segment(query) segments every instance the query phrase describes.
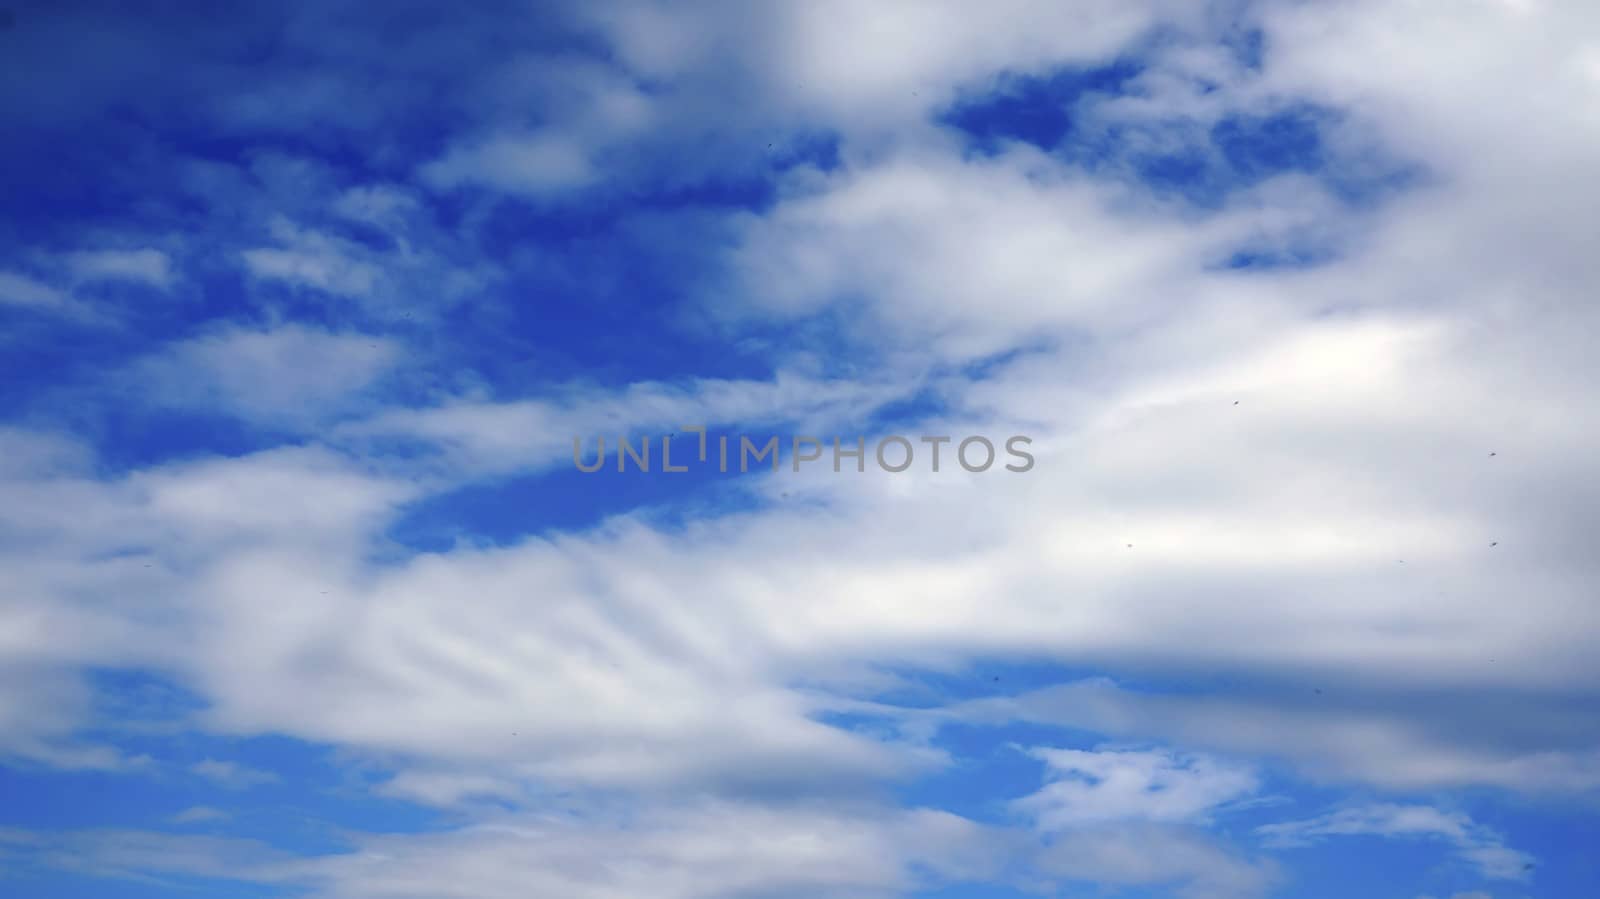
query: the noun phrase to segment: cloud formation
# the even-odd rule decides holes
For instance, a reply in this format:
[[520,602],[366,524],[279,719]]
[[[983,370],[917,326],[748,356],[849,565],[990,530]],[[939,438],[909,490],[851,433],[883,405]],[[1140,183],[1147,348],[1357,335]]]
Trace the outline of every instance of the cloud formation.
[[[35,868],[114,878],[228,879],[327,896],[896,896],[973,884],[1164,890],[1195,899],[1292,893],[1295,863],[1361,836],[1447,848],[1465,877],[1518,881],[1549,854],[1444,802],[1452,791],[1565,821],[1558,797],[1600,790],[1596,635],[1592,404],[1600,21],[1588,4],[1469,1],[1446,17],[1420,4],[1351,0],[1325,4],[1034,3],[572,4],[443,12],[405,3],[379,24],[352,6],[292,3],[211,21],[79,7],[25,9],[1,36],[38,88],[0,87],[0,108],[19,136],[0,151],[0,188],[33,218],[5,224],[0,286],[8,385],[0,465],[0,760],[24,782],[90,771],[187,783],[141,823],[90,818],[56,829],[20,814],[0,851]],[[586,476],[567,468],[573,436],[663,434],[691,424],[755,434],[1029,434],[1038,463],[1028,474],[808,469],[726,479]],[[337,852],[284,825],[240,825],[265,789],[291,791],[341,833]],[[181,701],[126,701],[146,679]],[[339,772],[323,792],[300,752]],[[1259,801],[1283,793],[1323,815]]]

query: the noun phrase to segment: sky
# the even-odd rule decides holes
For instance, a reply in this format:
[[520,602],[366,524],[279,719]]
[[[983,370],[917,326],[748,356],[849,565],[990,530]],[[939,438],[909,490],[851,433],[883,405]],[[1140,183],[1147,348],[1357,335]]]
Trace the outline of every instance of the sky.
[[[0,36],[0,894],[35,899],[210,897],[341,899],[1022,899],[1349,899],[1586,899],[1600,893],[1600,490],[1594,349],[1600,334],[1600,7],[1586,0],[1217,0],[348,3],[5,2]],[[717,444],[774,438],[780,464],[718,470]],[[616,470],[622,441],[654,440],[652,470]],[[969,436],[992,441],[994,465],[959,465]]]

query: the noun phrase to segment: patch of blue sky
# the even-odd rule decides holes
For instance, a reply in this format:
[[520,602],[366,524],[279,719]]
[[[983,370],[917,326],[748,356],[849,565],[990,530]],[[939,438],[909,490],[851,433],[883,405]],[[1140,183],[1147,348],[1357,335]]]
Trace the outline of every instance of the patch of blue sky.
[[1222,43],[1230,50],[1241,65],[1252,71],[1258,71],[1262,68],[1267,47],[1266,33],[1260,28],[1246,25],[1242,25],[1223,36]]
[[293,429],[267,427],[244,421],[221,410],[167,409],[108,404],[103,406],[64,411],[61,417],[76,421],[78,433],[92,436],[97,447],[97,471],[104,476],[114,476],[153,465],[211,458],[243,456],[283,441],[294,442],[298,436]]
[[275,885],[255,884],[229,879],[185,876],[172,874],[116,873],[106,876],[94,870],[84,872],[36,867],[28,867],[6,872],[7,881],[30,899],[81,899],[112,896],[118,899],[168,899],[175,895],[205,899],[273,899],[286,896],[303,895],[303,891]]
[[[1056,154],[1090,171],[1107,175],[1123,168],[1154,194],[1177,197],[1201,209],[1217,209],[1231,196],[1273,177],[1296,172],[1314,177],[1341,201],[1355,207],[1373,204],[1419,182],[1423,170],[1372,147],[1355,153],[1331,149],[1323,135],[1340,113],[1309,103],[1292,104],[1267,113],[1230,113],[1199,132],[1187,120],[1136,125],[1100,123],[1086,131],[1076,126],[1097,99],[1109,99],[1135,89],[1142,67],[1135,56],[1098,68],[1063,70],[1040,76],[1009,76],[985,94],[969,96],[940,116],[940,122],[967,136],[970,151],[992,156],[1014,141]],[[1243,31],[1235,50],[1259,66],[1262,40]],[[1311,264],[1320,257],[1311,250],[1299,257],[1299,264]],[[1279,257],[1277,264],[1289,264],[1291,257]],[[1152,144],[1166,148],[1157,152],[1146,148]]]
[[1109,65],[1087,69],[1068,68],[1041,75],[1004,75],[988,93],[966,97],[939,116],[940,122],[967,135],[974,150],[987,155],[1001,151],[1007,141],[1017,141],[1050,151],[1072,136],[1076,124],[1074,106],[1090,94],[1114,94],[1142,71],[1141,66],[1131,60],[1121,60]]
[[114,746],[131,766],[112,770],[75,770],[28,765],[0,766],[0,827],[91,828],[169,828],[184,811],[196,808],[227,810],[225,815],[205,821],[207,832],[260,839],[290,850],[310,853],[336,851],[347,844],[341,832],[408,833],[438,829],[444,820],[440,812],[381,794],[376,789],[393,774],[382,765],[337,748],[273,734],[235,736],[210,733],[199,724],[207,703],[169,677],[142,669],[99,669],[92,677],[101,723],[76,734],[85,744]]
[[1333,260],[1338,255],[1333,247],[1309,243],[1304,245],[1283,248],[1267,247],[1236,250],[1220,267],[1228,269],[1254,271],[1277,269],[1310,268]]
[[1009,803],[1037,792],[1044,782],[1046,768],[1043,762],[1026,753],[1027,748],[1042,747],[1090,750],[1103,741],[1088,734],[1045,725],[1016,722],[996,726],[991,724],[976,725],[950,724],[943,727],[931,745],[949,754],[951,763],[942,770],[909,783],[897,790],[901,803],[940,808],[970,819],[996,825],[1018,825],[1024,819]]

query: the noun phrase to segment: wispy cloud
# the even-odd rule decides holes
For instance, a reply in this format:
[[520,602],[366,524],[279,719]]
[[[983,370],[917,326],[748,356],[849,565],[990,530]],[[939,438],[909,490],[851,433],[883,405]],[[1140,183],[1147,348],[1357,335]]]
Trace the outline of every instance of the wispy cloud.
[[146,248],[142,249],[78,251],[65,255],[66,265],[72,277],[78,282],[109,281],[128,281],[144,283],[159,288],[168,288],[175,279],[170,257],[161,250]]
[[228,812],[209,806],[192,806],[172,816],[169,821],[178,824],[188,824],[223,821],[231,817]]
[[1532,856],[1506,846],[1497,835],[1473,822],[1469,816],[1422,805],[1377,804],[1338,810],[1314,819],[1268,825],[1258,828],[1257,832],[1271,845],[1288,848],[1311,845],[1334,836],[1376,836],[1405,839],[1435,839],[1450,845],[1461,859],[1476,867],[1485,877],[1509,880],[1525,879],[1533,864]]
[[253,768],[236,762],[207,758],[190,766],[190,772],[217,784],[232,789],[243,789],[276,782],[281,779],[274,773]]
[[310,288],[336,295],[361,298],[369,295],[380,278],[378,268],[360,259],[356,250],[334,236],[298,228],[284,219],[273,223],[273,233],[279,245],[247,249],[241,253],[246,268],[256,278],[284,283],[290,286]]

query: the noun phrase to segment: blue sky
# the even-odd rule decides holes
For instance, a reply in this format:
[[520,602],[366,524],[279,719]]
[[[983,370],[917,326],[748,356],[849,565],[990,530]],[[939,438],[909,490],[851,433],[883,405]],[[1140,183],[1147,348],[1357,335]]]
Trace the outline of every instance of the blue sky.
[[[356,899],[923,897],[1582,899],[1600,890],[1600,721],[1593,401],[1600,90],[1600,12],[1582,1],[1042,2],[371,4],[292,2],[219,11],[172,3],[10,3],[0,17],[0,706],[0,894],[42,899],[191,896]],[[784,441],[780,470],[577,471],[572,441],[672,439],[674,461],[696,461],[692,424],[718,438]],[[966,437],[1028,437],[1029,469],[966,471],[948,455]],[[891,474],[871,454],[894,434],[916,445],[915,465]],[[867,446],[866,471],[830,464],[833,438]],[[790,465],[795,435],[826,443],[821,462]],[[935,472],[920,436],[952,437]]]

